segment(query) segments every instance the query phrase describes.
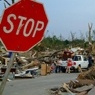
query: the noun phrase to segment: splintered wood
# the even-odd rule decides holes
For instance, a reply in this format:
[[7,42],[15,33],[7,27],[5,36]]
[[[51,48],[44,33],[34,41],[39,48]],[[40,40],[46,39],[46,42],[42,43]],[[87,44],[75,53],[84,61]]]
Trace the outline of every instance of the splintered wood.
[[91,67],[88,71],[83,72],[78,75],[78,79],[86,79],[95,80],[95,66]]
[[[92,66],[90,69],[84,72],[81,72],[76,79],[72,81],[71,79],[68,83],[63,83],[63,86],[55,89],[55,90],[52,89],[54,88],[50,89],[51,93],[50,95],[91,95],[95,95],[95,66]],[[52,90],[53,90],[53,94],[52,94]],[[56,93],[57,91],[57,94]]]

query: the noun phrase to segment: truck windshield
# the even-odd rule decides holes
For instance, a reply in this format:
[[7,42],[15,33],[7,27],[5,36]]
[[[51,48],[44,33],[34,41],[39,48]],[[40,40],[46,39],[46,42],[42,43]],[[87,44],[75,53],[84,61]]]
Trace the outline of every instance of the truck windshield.
[[81,61],[81,57],[79,56],[73,56],[72,59],[74,61]]

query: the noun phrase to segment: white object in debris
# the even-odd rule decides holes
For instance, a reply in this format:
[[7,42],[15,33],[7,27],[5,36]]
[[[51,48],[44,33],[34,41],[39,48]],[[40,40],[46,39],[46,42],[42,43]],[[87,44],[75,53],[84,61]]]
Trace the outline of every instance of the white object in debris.
[[25,76],[27,74],[32,74],[30,73],[39,69],[38,67],[33,67],[35,68],[27,69],[26,70],[21,72],[22,73],[16,74],[14,75],[16,76]]
[[8,79],[6,80],[10,82],[12,80]]

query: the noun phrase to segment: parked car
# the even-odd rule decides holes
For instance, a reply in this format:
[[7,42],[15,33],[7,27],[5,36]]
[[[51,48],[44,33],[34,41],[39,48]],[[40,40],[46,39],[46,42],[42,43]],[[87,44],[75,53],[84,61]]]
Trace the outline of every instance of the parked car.
[[[86,57],[82,55],[76,55],[72,57],[72,61],[73,65],[72,64],[71,70],[78,71],[78,66],[82,67],[80,68],[83,69],[85,68],[86,70],[88,67],[89,62],[88,61],[87,57]],[[66,70],[67,62],[67,60],[63,60],[61,65],[62,69],[62,70]]]

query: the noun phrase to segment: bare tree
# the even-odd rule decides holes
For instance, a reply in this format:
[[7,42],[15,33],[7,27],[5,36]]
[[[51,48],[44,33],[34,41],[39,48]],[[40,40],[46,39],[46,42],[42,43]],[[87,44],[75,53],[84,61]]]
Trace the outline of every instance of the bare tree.
[[71,40],[74,41],[75,39],[75,34],[77,33],[70,32],[71,36]]
[[95,30],[93,30],[93,39],[95,42]]
[[16,3],[15,2],[15,0],[12,0],[12,4]]
[[88,22],[88,24],[89,32],[88,30],[89,34],[89,38],[88,36],[89,43],[92,43],[92,35],[91,37],[92,28],[93,24],[91,23],[90,25]]
[[11,4],[15,3],[15,0],[12,0],[12,3],[9,3],[8,0],[4,0],[4,6],[6,9],[6,4],[9,6],[11,6]]
[[60,34],[59,38],[62,42],[64,40],[63,36],[61,35],[63,34]]
[[10,7],[11,4],[6,0],[4,0],[4,4],[7,3]]

